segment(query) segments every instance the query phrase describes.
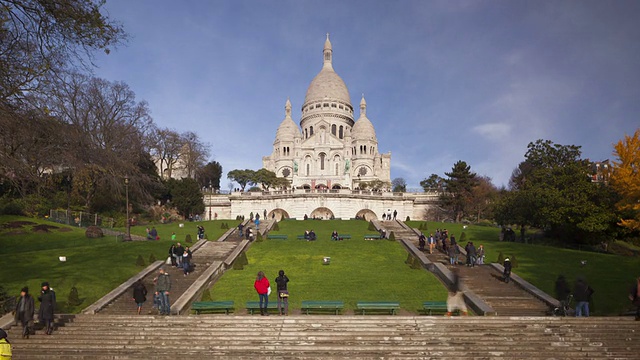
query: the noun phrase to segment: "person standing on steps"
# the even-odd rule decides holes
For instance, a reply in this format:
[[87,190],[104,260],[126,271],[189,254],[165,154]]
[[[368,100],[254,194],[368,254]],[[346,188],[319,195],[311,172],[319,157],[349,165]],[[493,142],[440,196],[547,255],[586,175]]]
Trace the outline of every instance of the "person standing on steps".
[[137,306],[137,314],[140,315],[141,313],[142,306],[146,300],[147,290],[145,286],[140,279],[134,284],[133,291],[133,299],[135,302]]
[[260,312],[262,316],[268,316],[268,297],[270,290],[270,284],[263,271],[259,271],[256,279],[254,283],[254,287],[257,292],[259,296],[260,306]]
[[155,293],[158,297],[159,303],[159,315],[170,315],[170,302],[169,297],[171,286],[171,282],[170,275],[165,272],[164,268],[160,268],[159,275],[157,279]]
[[16,325],[21,324],[22,326],[22,337],[28,339],[31,332],[31,329],[33,322],[35,310],[35,304],[34,299],[29,293],[28,287],[23,287],[20,294],[20,297],[16,305],[15,312],[15,318]]
[[289,282],[289,278],[285,274],[284,270],[280,270],[278,276],[275,280],[277,287],[277,296],[278,310],[280,315],[288,315],[288,301],[289,293],[287,287],[287,283]]
[[578,277],[575,284],[573,292],[574,298],[576,302],[575,313],[575,317],[589,317],[589,301],[594,291],[587,283],[585,279],[581,277]]
[[393,215],[393,220],[396,220],[397,214],[397,210],[394,210]]
[[45,324],[45,332],[47,335],[51,335],[53,331],[54,313],[55,308],[56,300],[55,292],[50,287],[48,282],[43,282],[41,286],[41,294],[38,298],[38,301],[41,303],[39,311],[39,321]]
[[570,287],[564,275],[560,274],[556,280],[555,285],[555,290],[556,298],[560,303],[560,309],[565,309],[568,305],[568,298],[571,292]]

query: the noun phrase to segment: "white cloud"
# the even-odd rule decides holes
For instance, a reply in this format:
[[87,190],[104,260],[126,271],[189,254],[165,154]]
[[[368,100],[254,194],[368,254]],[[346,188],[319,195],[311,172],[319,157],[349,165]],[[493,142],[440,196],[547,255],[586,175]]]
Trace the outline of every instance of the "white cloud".
[[502,140],[510,135],[511,127],[509,124],[501,123],[488,123],[473,127],[473,131],[490,140],[495,141]]

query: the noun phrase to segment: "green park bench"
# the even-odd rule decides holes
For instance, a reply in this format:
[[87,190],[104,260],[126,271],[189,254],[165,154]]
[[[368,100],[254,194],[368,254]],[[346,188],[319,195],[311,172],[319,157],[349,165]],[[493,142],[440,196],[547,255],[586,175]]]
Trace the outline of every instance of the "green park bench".
[[388,311],[391,315],[395,315],[397,310],[400,308],[399,302],[375,301],[361,301],[357,303],[357,309],[361,311],[364,316],[366,311],[374,311],[378,312],[383,311]]
[[288,239],[288,235],[284,234],[268,234],[267,237],[267,239],[275,239],[284,240]]
[[432,315],[432,313],[437,312],[447,312],[447,306],[446,302],[442,301],[427,301],[423,302],[423,308],[424,312],[428,315]]
[[[245,306],[249,314],[253,315],[255,311],[256,312],[260,312],[260,302],[258,301],[247,301]],[[277,302],[269,302],[267,306],[267,311],[272,310],[277,310]]]
[[339,240],[343,240],[350,239],[353,237],[349,234],[339,234],[338,236]]
[[381,239],[381,235],[379,234],[366,234],[368,235],[364,235],[364,239],[367,240],[374,240]]
[[339,315],[340,311],[344,308],[344,301],[312,301],[306,300],[302,302],[301,310],[308,315],[312,311],[330,311],[335,312],[336,315]]
[[305,236],[303,235],[297,235],[297,239],[300,240],[305,240]]
[[191,305],[191,309],[198,315],[202,312],[207,311],[215,312],[220,311],[224,311],[226,315],[233,311],[234,307],[234,301],[207,301],[205,302],[195,302]]

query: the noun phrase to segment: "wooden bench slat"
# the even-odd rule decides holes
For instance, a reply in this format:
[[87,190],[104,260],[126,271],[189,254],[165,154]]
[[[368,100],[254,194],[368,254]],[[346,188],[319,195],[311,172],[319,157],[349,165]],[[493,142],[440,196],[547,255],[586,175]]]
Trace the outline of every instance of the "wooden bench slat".
[[196,314],[200,314],[201,312],[206,311],[224,310],[227,315],[230,311],[234,309],[234,301],[211,301],[209,302],[194,302],[191,306],[191,310],[195,310]]
[[363,316],[364,314],[365,316],[366,310],[386,310],[390,311],[391,315],[395,315],[396,311],[399,310],[400,306],[399,302],[372,301],[362,301],[357,303],[357,309],[362,311]]
[[338,315],[340,311],[344,308],[344,301],[325,301],[304,300],[302,303],[301,310],[305,311],[308,316],[310,310],[334,310],[336,315]]

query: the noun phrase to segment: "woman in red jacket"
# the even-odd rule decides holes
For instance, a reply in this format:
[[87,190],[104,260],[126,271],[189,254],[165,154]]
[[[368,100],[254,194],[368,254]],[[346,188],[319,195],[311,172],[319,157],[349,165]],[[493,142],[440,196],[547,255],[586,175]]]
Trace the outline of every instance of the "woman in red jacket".
[[257,273],[257,277],[254,283],[254,287],[259,295],[260,305],[260,311],[262,316],[268,316],[267,305],[268,307],[268,297],[270,288],[270,284],[263,271]]

